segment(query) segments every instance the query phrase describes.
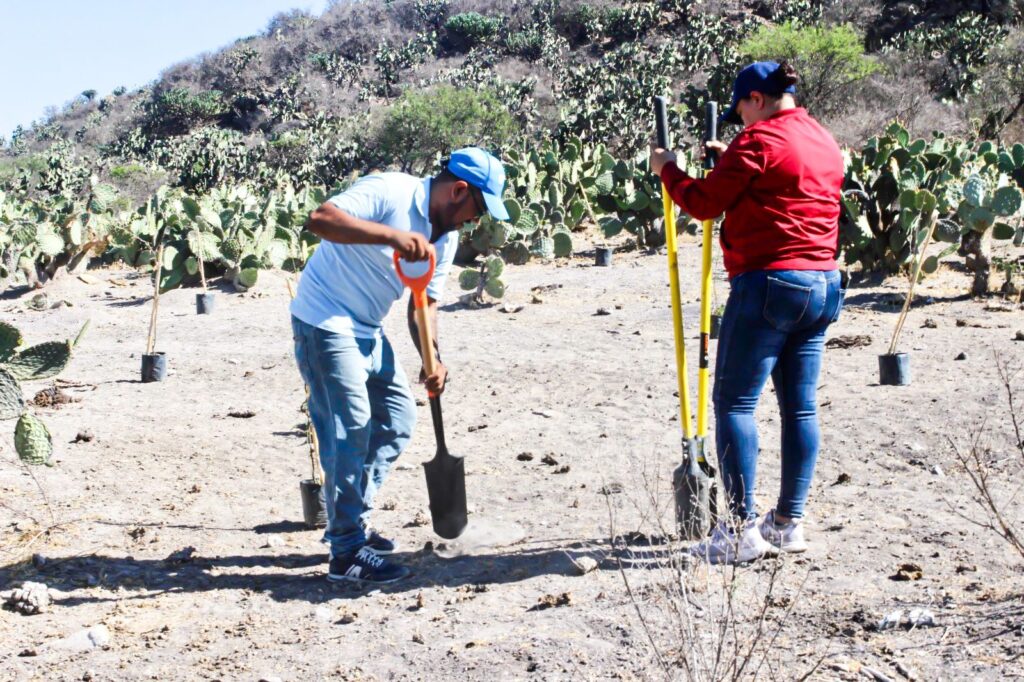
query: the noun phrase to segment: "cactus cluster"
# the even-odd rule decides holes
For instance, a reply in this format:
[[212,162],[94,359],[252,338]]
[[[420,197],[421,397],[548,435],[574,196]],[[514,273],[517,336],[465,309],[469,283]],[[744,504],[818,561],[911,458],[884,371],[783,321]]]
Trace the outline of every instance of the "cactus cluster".
[[49,379],[58,375],[68,364],[74,347],[81,339],[86,327],[84,326],[74,341],[53,341],[23,348],[24,341],[19,329],[7,323],[0,321],[0,420],[17,420],[14,435],[15,448],[21,460],[30,465],[49,464],[53,449],[51,436],[44,422],[27,410],[20,382]]

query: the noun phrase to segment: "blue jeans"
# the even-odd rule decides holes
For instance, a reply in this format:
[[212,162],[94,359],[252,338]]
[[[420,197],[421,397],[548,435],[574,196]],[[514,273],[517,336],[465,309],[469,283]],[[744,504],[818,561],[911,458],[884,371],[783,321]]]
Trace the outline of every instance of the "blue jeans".
[[741,520],[756,519],[754,497],[758,442],[754,411],[767,378],[771,376],[778,400],[782,424],[781,488],[776,508],[778,515],[801,519],[818,455],[820,437],[815,396],[827,327],[839,317],[845,295],[838,271],[784,271],[749,271],[733,278],[720,332],[713,393],[716,421],[717,453],[724,486],[732,513]]
[[410,441],[416,418],[416,408],[406,375],[396,361],[392,347],[385,337],[373,339],[356,338],[319,329],[292,317],[296,359],[301,375],[309,389],[309,413],[319,441],[320,459],[325,478],[324,489],[328,522],[325,538],[335,555],[356,551],[366,542],[365,529],[375,496],[395,461]]

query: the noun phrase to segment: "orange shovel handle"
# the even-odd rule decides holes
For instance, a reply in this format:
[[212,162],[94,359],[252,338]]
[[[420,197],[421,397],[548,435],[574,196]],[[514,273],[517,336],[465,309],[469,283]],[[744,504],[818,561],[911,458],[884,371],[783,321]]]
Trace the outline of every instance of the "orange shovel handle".
[[[401,282],[411,288],[420,343],[421,354],[424,368],[428,376],[433,375],[436,370],[436,360],[433,350],[432,332],[426,312],[427,304],[426,289],[433,276],[436,265],[436,255],[432,248],[429,253],[429,269],[424,275],[415,278],[409,277],[402,271],[400,254],[396,250],[393,257],[396,271]],[[432,393],[430,397],[434,397]]]

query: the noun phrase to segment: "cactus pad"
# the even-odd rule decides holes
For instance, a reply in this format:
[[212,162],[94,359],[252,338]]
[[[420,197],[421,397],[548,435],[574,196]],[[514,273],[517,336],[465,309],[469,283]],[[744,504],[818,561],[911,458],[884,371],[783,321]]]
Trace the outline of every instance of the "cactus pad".
[[505,287],[501,280],[496,278],[489,278],[485,286],[485,291],[494,298],[499,299],[503,297],[505,292]]
[[1015,214],[1020,210],[1022,202],[1022,193],[1017,187],[1009,186],[999,188],[995,191],[992,197],[991,208],[998,216],[1011,216]]
[[567,232],[555,232],[552,238],[554,243],[554,255],[557,257],[567,257],[572,254],[573,246],[571,235]]
[[530,253],[535,256],[544,259],[550,259],[554,257],[555,253],[555,244],[553,239],[549,237],[538,237],[533,240],[530,249]]
[[32,346],[17,354],[6,363],[5,367],[16,380],[27,381],[45,379],[53,377],[60,373],[67,365],[71,356],[72,344],[68,341],[54,341]]
[[479,285],[480,277],[479,271],[475,269],[466,269],[461,272],[459,276],[459,281],[460,287],[464,290],[473,290]]
[[11,324],[4,322],[0,322],[0,362],[5,362],[16,353],[18,348],[23,344],[23,339],[19,330]]
[[14,419],[20,416],[24,411],[25,401],[20,386],[17,381],[6,369],[0,368],[0,420]]
[[516,241],[507,245],[502,251],[502,256],[506,262],[516,265],[522,265],[528,262],[530,258],[530,252],[528,247],[524,241]]
[[17,423],[15,430],[15,446],[19,457],[25,464],[36,465],[48,464],[53,451],[51,435],[43,422],[30,413],[26,412],[21,417]]
[[974,207],[981,207],[985,205],[988,198],[988,183],[982,176],[976,175],[972,175],[964,184],[963,191],[965,199]]

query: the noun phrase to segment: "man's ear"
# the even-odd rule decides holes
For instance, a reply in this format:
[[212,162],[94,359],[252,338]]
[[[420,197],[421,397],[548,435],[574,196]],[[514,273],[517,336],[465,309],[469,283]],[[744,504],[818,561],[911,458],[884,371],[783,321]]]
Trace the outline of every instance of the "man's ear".
[[468,183],[463,180],[457,180],[452,183],[451,192],[451,197],[454,203],[460,202],[464,197],[469,187]]

